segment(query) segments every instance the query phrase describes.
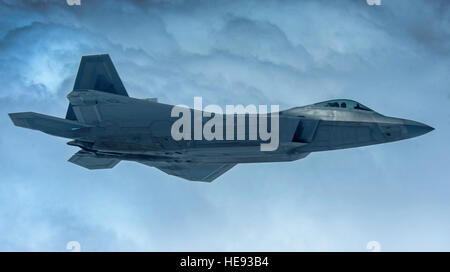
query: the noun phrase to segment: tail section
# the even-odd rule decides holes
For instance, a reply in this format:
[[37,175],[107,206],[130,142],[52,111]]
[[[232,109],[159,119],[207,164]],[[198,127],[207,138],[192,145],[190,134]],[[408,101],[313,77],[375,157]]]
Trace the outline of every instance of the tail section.
[[[81,60],[73,90],[93,90],[115,94],[129,97],[128,94],[112,62],[108,54],[100,55],[83,56]],[[66,119],[71,120],[77,120],[77,118],[72,105],[70,103],[66,115]]]
[[[69,102],[69,105],[65,119],[50,116],[31,112],[14,113],[8,114],[16,126],[37,130],[39,130],[45,133],[57,136],[75,139],[83,132],[93,125],[97,124],[101,121],[101,117],[96,105],[85,105],[77,106]],[[96,91],[97,94],[103,92],[128,97],[128,94],[109,56],[108,54],[102,55],[83,56],[80,63],[74,86],[74,91],[82,93]]]
[[[93,55],[82,57],[73,89],[74,91],[68,97],[70,101],[65,119],[32,112],[10,113],[9,116],[15,125],[21,127],[41,131],[48,134],[61,137],[73,139],[81,139],[90,141],[91,127],[101,121],[101,117],[95,102],[91,105],[82,99],[88,99],[92,97],[103,96],[100,92],[104,92],[117,95],[128,97],[128,94],[109,56],[110,55]],[[103,156],[83,150],[81,150],[72,156],[69,161],[80,166],[90,169],[104,169],[114,167],[121,160],[113,157]],[[80,101],[76,100],[78,96]],[[87,93],[87,97],[83,96]]]
[[10,113],[9,115],[15,126],[17,126],[35,130],[38,130],[51,135],[68,138],[76,138],[82,135],[83,131],[84,131],[90,127],[86,125],[75,121],[55,117],[37,113],[31,112],[24,112],[20,113]]

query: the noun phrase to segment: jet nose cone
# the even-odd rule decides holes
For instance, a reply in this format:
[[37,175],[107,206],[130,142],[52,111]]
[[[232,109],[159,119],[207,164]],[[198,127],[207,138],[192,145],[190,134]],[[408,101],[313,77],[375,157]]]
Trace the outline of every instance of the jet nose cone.
[[416,137],[427,133],[433,130],[434,130],[434,128],[425,124],[419,122],[408,120],[406,120],[405,124],[407,131],[408,138],[409,137]]

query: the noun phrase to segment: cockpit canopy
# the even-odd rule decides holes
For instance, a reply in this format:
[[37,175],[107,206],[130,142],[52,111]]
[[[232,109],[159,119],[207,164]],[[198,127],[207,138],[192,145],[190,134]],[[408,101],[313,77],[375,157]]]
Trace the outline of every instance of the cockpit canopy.
[[332,108],[351,109],[369,111],[374,112],[371,109],[355,101],[346,99],[338,99],[334,100],[331,100],[323,102],[313,104],[312,106],[315,107],[328,107]]

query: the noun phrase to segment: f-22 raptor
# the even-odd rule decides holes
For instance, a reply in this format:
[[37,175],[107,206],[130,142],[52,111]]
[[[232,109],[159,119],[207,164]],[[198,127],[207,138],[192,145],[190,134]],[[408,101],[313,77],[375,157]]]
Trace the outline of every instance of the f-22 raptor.
[[[81,148],[68,161],[88,169],[105,169],[113,167],[123,160],[133,161],[157,168],[168,174],[195,181],[211,182],[239,163],[281,162],[302,159],[312,152],[350,148],[397,141],[422,135],[433,130],[430,126],[414,121],[384,116],[354,100],[338,99],[290,109],[278,112],[279,128],[279,144],[275,150],[265,152],[260,150],[261,139],[251,140],[247,137],[243,140],[175,140],[171,134],[171,127],[177,119],[171,116],[172,105],[158,103],[156,99],[138,99],[129,97],[127,92],[108,54],[82,57],[73,89],[66,98],[70,101],[65,119],[32,112],[10,113],[10,117],[16,126],[37,130],[52,135],[72,139],[67,144]],[[246,127],[250,129],[248,113],[244,118]],[[202,118],[202,123],[206,122],[208,118]]]

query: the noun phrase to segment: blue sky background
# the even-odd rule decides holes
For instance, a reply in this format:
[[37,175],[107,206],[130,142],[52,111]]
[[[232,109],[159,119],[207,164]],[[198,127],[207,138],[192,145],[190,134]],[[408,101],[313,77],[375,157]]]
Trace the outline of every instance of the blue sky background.
[[[450,15],[450,1],[382,0],[382,6],[368,6],[364,0],[338,1],[107,1],[81,0],[81,6],[68,6],[64,0],[32,1],[0,0],[0,227],[0,251],[65,251],[66,243],[73,240],[79,241],[83,251],[111,250],[194,251],[280,251],[365,251],[368,241],[377,240],[383,251],[450,250]],[[436,130],[424,136],[400,142],[354,149],[315,153],[297,162],[238,165],[211,184],[188,182],[137,163],[122,162],[112,170],[89,171],[65,161],[78,149],[64,144],[67,140],[15,127],[7,116],[9,112],[32,111],[64,117],[67,105],[66,94],[71,91],[81,55],[109,53],[130,95],[138,98],[157,97],[164,103],[193,105],[193,96],[203,96],[205,104],[279,104],[282,109],[337,98],[352,98],[386,115],[416,120],[434,126]]]

